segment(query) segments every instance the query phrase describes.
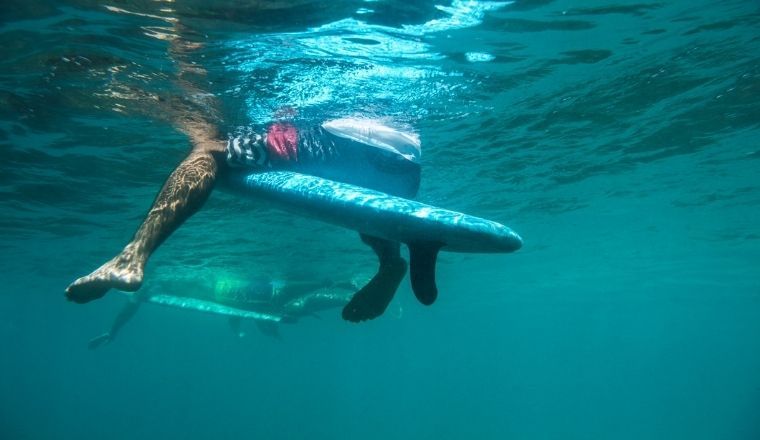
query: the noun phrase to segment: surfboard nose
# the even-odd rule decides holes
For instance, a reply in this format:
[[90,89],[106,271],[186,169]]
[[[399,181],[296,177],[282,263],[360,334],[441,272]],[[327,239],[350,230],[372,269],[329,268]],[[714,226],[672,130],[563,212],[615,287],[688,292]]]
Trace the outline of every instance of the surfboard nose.
[[448,225],[453,229],[450,233],[439,235],[446,238],[442,240],[445,244],[441,250],[449,252],[488,253],[510,253],[519,250],[523,245],[523,238],[510,228],[500,223],[472,216],[460,217],[459,222],[453,222]]
[[514,252],[522,248],[524,243],[522,237],[518,234],[509,228],[505,226],[502,227],[506,230],[503,233],[503,238],[497,242],[499,247],[500,245],[501,252],[508,253]]

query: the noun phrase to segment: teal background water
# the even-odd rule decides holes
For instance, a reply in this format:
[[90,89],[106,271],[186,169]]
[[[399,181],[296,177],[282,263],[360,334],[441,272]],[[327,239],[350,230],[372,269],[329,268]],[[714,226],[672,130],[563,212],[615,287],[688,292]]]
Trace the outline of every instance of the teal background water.
[[[760,439],[760,143],[760,10],[754,1],[705,2],[518,1],[512,4],[433,1],[178,2],[4,1],[0,7],[0,343],[0,439],[283,438]],[[236,340],[220,317],[146,305],[113,343],[97,351],[87,350],[87,340],[107,329],[126,298],[116,292],[85,306],[65,302],[62,289],[118,252],[132,234],[164,179],[187,151],[188,141],[165,118],[165,104],[184,96],[173,80],[182,63],[207,70],[186,79],[221,102],[219,124],[223,135],[286,110],[316,120],[359,114],[387,118],[419,130],[423,145],[423,181],[419,200],[505,222],[525,237],[525,247],[514,255],[442,254],[439,265],[440,300],[430,308],[417,304],[405,281],[387,316],[358,326],[342,322],[337,311],[282,328],[283,341],[267,338],[246,325],[247,336]],[[217,275],[334,278],[369,274],[375,262],[352,232],[287,215],[218,191],[202,210],[165,243],[148,265],[145,285],[178,277],[206,279]],[[198,50],[172,54],[169,40],[202,43]],[[208,101],[201,92],[184,98],[200,108]]]

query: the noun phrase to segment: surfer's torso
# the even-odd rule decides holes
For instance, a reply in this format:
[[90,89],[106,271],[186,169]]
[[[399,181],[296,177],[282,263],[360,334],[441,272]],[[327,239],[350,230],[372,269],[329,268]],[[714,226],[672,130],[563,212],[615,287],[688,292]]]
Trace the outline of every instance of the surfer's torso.
[[420,144],[416,135],[389,127],[373,120],[349,119],[340,119],[313,126],[301,126],[286,122],[273,123],[260,132],[252,131],[229,139],[227,146],[227,161],[230,166],[289,170],[365,187],[404,197],[414,197],[418,191],[420,180]]

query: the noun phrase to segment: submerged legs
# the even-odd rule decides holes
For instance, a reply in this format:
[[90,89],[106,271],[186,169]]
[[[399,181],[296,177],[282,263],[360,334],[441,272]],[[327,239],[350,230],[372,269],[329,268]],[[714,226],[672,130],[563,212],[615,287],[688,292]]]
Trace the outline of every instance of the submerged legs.
[[142,285],[144,267],[151,254],[168,236],[201,207],[213,189],[216,177],[223,160],[217,158],[225,148],[223,142],[211,139],[208,134],[215,131],[200,131],[207,127],[187,124],[186,128],[194,144],[193,150],[179,165],[169,177],[161,189],[145,219],[131,240],[119,254],[88,275],[74,281],[66,290],[66,296],[69,300],[80,303],[88,302],[101,297],[111,288],[135,292]]
[[362,240],[374,250],[378,257],[380,264],[377,274],[362,288],[357,292],[343,310],[342,315],[346,321],[357,322],[376,318],[382,314],[390,303],[407,270],[407,262],[400,256],[400,243],[360,234]]
[[[382,314],[390,303],[407,270],[407,263],[400,255],[400,243],[360,234],[363,241],[372,247],[380,260],[380,267],[377,274],[361,289],[357,292],[343,310],[342,316],[346,321],[358,322],[376,318]],[[408,243],[411,263],[411,279],[412,289],[419,302],[425,305],[430,305],[437,299],[437,289],[435,279],[435,270],[437,255],[443,243],[429,242]]]

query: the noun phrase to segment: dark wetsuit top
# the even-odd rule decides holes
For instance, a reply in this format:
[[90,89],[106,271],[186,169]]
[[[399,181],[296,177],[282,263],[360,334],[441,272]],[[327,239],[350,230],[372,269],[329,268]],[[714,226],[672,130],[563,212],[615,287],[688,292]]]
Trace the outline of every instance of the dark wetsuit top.
[[419,164],[396,152],[332,133],[322,126],[301,127],[290,123],[274,123],[265,128],[264,135],[253,131],[229,138],[227,149],[227,161],[232,166],[242,166],[278,170],[289,170],[373,189],[402,197],[411,198],[416,195],[420,182],[420,168]]

